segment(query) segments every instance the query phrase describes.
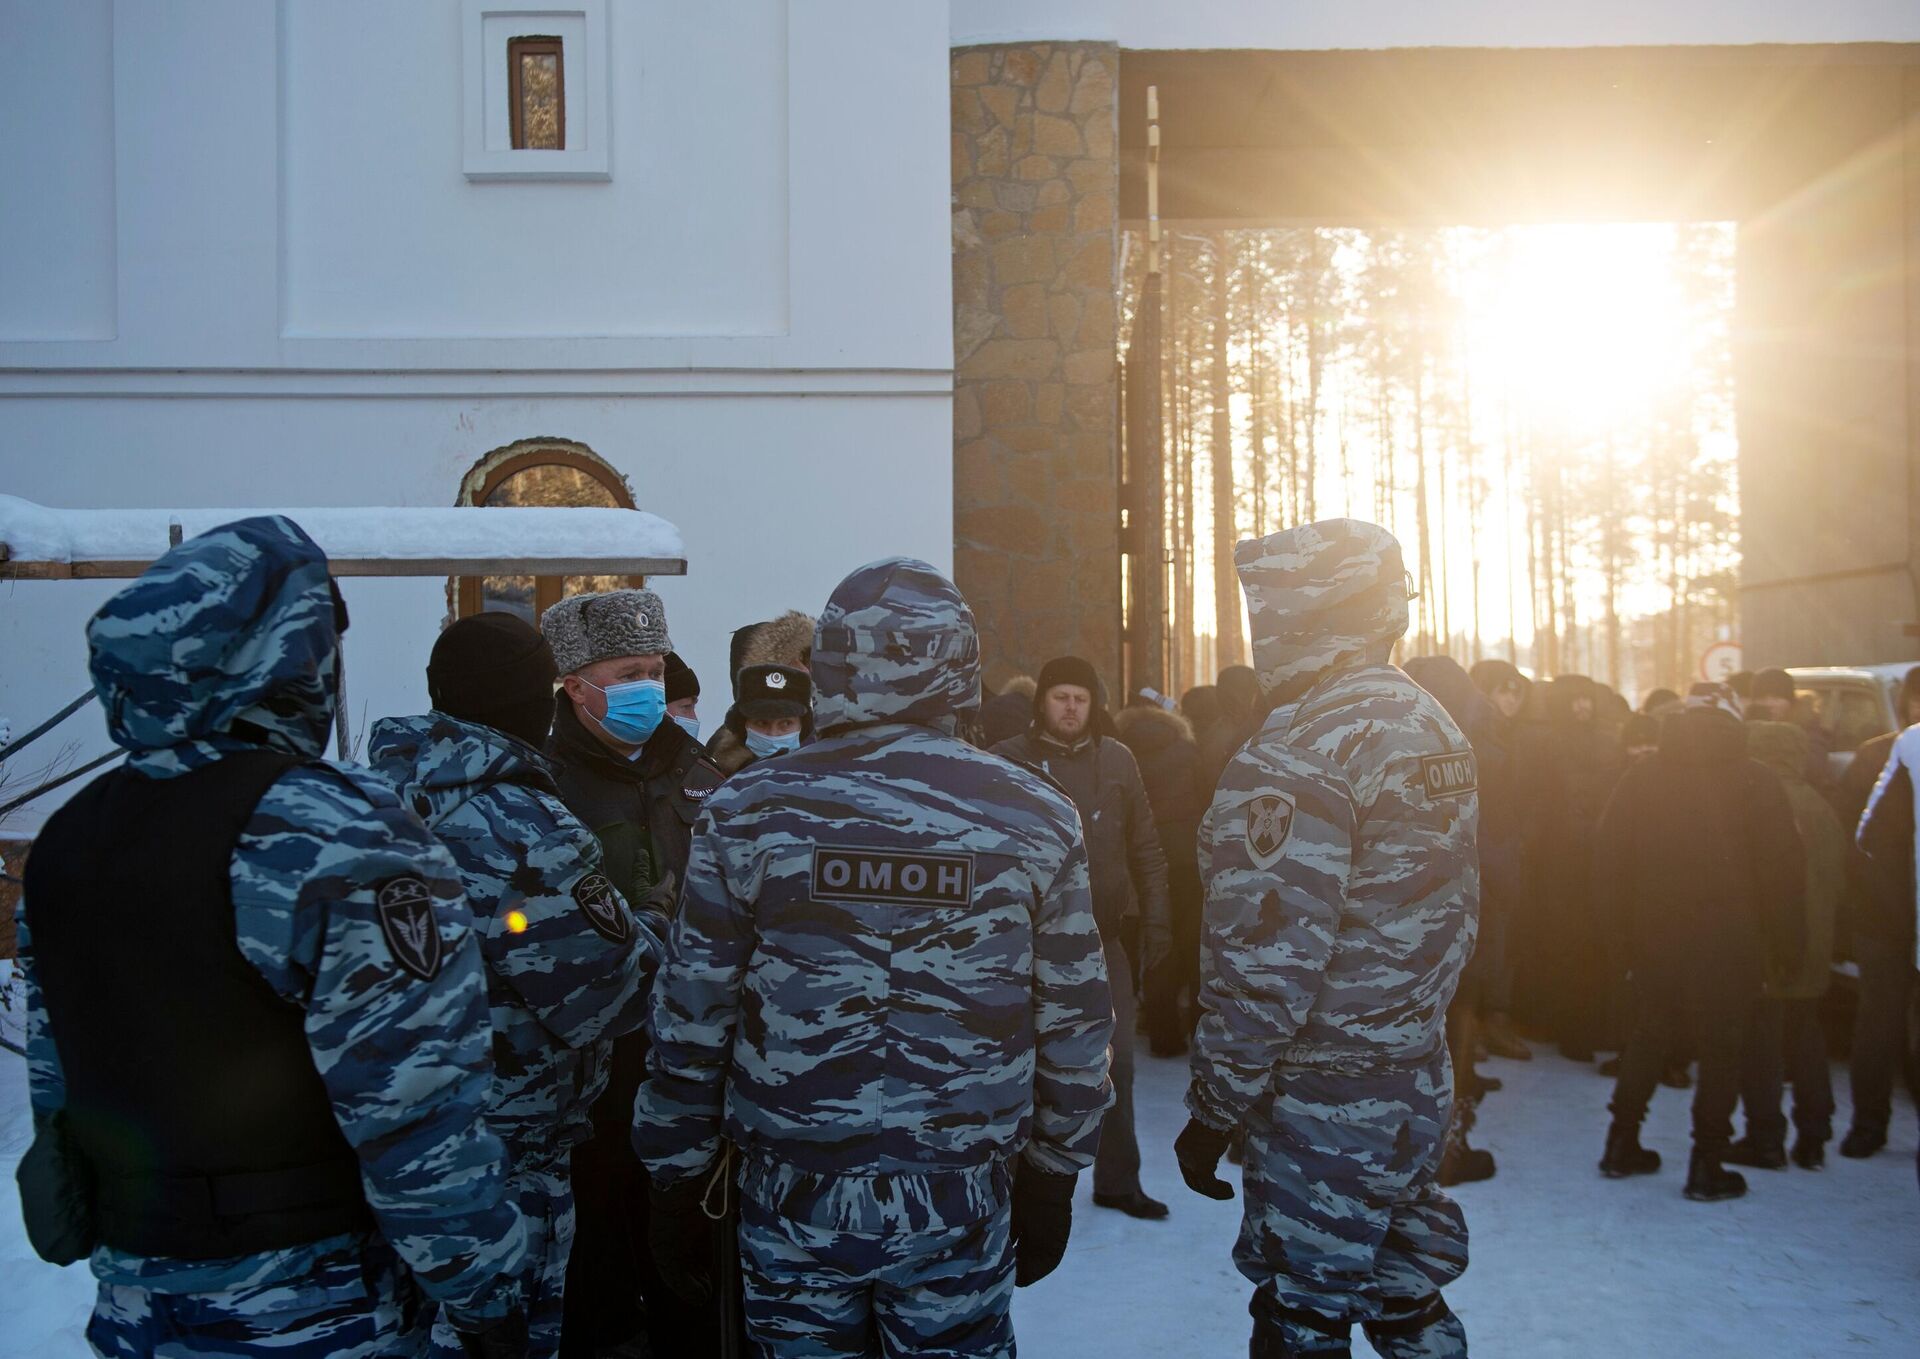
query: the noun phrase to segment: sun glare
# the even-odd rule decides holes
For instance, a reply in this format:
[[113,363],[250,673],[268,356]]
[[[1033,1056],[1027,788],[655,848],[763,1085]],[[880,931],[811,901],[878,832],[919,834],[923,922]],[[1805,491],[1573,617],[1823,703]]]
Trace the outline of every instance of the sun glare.
[[1540,226],[1511,229],[1483,262],[1485,286],[1463,296],[1471,366],[1529,419],[1578,430],[1608,425],[1632,410],[1645,410],[1686,381],[1690,338],[1685,303],[1670,265],[1674,228],[1666,224]]

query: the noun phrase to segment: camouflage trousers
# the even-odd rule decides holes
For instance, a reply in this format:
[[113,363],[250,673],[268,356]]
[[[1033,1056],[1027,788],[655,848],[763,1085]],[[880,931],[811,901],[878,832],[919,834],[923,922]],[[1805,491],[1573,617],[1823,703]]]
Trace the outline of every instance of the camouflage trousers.
[[425,1341],[425,1310],[412,1281],[388,1246],[375,1240],[361,1249],[333,1252],[320,1258],[312,1271],[300,1276],[239,1285],[218,1291],[171,1293],[102,1281],[86,1335],[96,1353],[114,1359],[192,1359],[202,1356],[274,1356],[278,1359],[382,1359],[419,1354]]
[[[527,1248],[522,1276],[522,1297],[527,1316],[529,1339],[526,1359],[554,1359],[560,1348],[564,1302],[564,1290],[575,1230],[575,1205],[564,1159],[557,1167],[517,1169],[509,1177],[509,1190],[520,1207],[526,1227]],[[443,1315],[432,1324],[430,1353],[438,1359],[461,1359],[465,1352],[451,1326]]]
[[1013,1359],[1015,1351],[1010,1311],[1014,1265],[1009,1245],[1009,1211],[1005,1204],[976,1221],[920,1230],[848,1231],[800,1220],[775,1208],[780,1200],[747,1192],[742,1198],[740,1236],[747,1332],[759,1359],[899,1359]]
[[1465,1216],[1435,1183],[1442,1141],[1451,1110],[1451,1071],[1444,1051],[1418,1068],[1347,1073],[1297,1065],[1277,1074],[1271,1096],[1249,1116],[1244,1177],[1245,1209],[1234,1262],[1256,1288],[1255,1314],[1298,1333],[1293,1346],[1304,1353],[1346,1354],[1346,1331],[1358,1321],[1379,1353],[1392,1359],[1452,1359],[1466,1354],[1464,1331],[1436,1294],[1465,1271],[1468,1258]]

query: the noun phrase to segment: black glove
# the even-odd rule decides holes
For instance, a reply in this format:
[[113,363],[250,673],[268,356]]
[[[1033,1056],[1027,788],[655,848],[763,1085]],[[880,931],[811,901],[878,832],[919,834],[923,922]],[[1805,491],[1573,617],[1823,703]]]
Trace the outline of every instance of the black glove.
[[1232,1186],[1217,1176],[1217,1167],[1230,1142],[1230,1134],[1210,1127],[1192,1118],[1176,1140],[1174,1148],[1180,1171],[1188,1187],[1197,1193],[1215,1200],[1230,1200],[1235,1196]]
[[1019,1287],[1029,1286],[1052,1273],[1064,1256],[1072,1227],[1072,1201],[1077,1175],[1044,1171],[1023,1158],[1018,1162],[1012,1191],[1010,1237],[1016,1265],[1015,1283]]
[[524,1359],[529,1349],[528,1322],[524,1308],[516,1307],[504,1317],[490,1322],[478,1323],[478,1329],[464,1329],[455,1325],[455,1333],[464,1352],[471,1359]]
[[664,871],[661,877],[639,905],[641,909],[650,910],[669,920],[674,916],[677,910],[680,884],[675,873],[670,869]]
[[705,1175],[667,1187],[652,1185],[649,1190],[648,1246],[661,1276],[674,1292],[690,1303],[704,1304],[712,1297],[714,1261],[720,1224],[706,1214],[702,1201]]

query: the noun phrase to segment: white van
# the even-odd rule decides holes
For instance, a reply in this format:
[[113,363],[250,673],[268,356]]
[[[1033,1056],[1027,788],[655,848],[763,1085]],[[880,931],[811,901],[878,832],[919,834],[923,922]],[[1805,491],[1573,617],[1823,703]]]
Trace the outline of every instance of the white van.
[[1900,724],[1896,709],[1901,682],[1916,663],[1908,661],[1857,666],[1788,667],[1797,689],[1814,694],[1821,723],[1830,732],[1832,769],[1837,779],[1859,746],[1874,737],[1896,730]]

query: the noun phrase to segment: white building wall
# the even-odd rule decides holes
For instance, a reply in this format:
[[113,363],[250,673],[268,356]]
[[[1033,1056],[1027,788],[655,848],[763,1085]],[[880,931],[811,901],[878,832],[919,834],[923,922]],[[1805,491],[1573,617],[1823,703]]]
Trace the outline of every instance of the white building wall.
[[951,0],[953,46],[1009,41],[1100,40],[1135,49],[1244,49],[1289,50],[1377,49],[1432,46],[1531,47],[1889,42],[1920,42],[1920,7],[1911,0],[1621,0],[1574,3],[1529,0],[1164,0]]
[[[464,0],[0,0],[0,127],[0,491],[57,506],[449,504],[487,451],[536,435],[583,442],[629,479],[638,504],[677,523],[688,545],[689,576],[658,581],[679,647],[704,678],[709,726],[724,712],[726,640],[732,628],[790,607],[814,610],[854,565],[899,552],[951,567],[951,338],[946,7],[876,0],[744,0],[721,7],[620,0],[607,2],[609,173],[605,181],[474,181],[463,170]],[[109,584],[0,582],[0,714],[22,730],[86,687],[82,627]],[[349,581],[351,718],[423,709],[425,656],[447,611],[440,580]],[[105,749],[97,714],[86,713],[23,761]],[[0,832],[30,830],[49,807],[13,817]]]

